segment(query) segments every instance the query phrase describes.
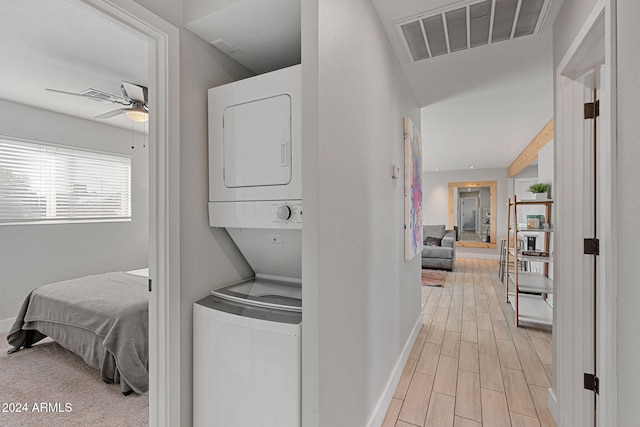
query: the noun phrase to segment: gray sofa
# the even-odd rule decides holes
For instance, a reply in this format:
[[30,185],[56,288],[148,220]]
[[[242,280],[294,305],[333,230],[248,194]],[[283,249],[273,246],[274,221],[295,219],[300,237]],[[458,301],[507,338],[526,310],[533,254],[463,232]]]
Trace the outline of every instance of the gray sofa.
[[423,235],[422,268],[441,269],[453,271],[455,264],[455,250],[456,232],[453,230],[446,230],[445,225],[423,225]]

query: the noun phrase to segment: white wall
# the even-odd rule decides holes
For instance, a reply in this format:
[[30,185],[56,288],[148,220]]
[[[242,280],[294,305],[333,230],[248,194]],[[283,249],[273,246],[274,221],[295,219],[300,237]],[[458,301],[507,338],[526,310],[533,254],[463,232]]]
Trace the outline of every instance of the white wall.
[[204,296],[212,289],[250,275],[250,268],[225,231],[209,228],[207,209],[208,196],[207,109],[206,93],[208,88],[250,76],[249,71],[190,32],[182,27],[184,1],[166,0],[134,0],[180,29],[180,218],[180,307],[179,311],[180,337],[168,337],[169,342],[178,343],[177,347],[172,346],[172,350],[180,354],[180,374],[171,373],[173,391],[180,390],[180,426],[190,426],[192,418],[192,311],[193,303]]
[[554,141],[552,140],[541,149],[538,153],[538,181],[542,183],[546,183],[550,184],[550,194],[553,199],[554,191],[553,185],[554,181]]
[[509,197],[515,194],[521,197],[516,190],[515,180],[518,179],[534,178],[538,179],[538,164],[528,166],[519,173],[513,178],[509,178],[507,184],[507,193],[508,197]]
[[640,131],[637,103],[640,96],[640,81],[638,73],[640,66],[640,51],[637,46],[638,26],[640,19],[640,3],[636,0],[618,0],[618,60],[617,64],[618,72],[618,192],[620,196],[618,206],[618,370],[618,426],[640,425],[640,408],[636,399],[640,374],[638,363],[640,359],[640,301],[640,287],[638,287],[638,242],[640,242],[640,229],[637,225],[637,219],[640,215],[640,197],[637,183],[640,176],[637,165],[640,161],[640,147],[637,142]]
[[538,176],[538,165],[536,164],[534,165],[530,165],[528,166],[519,173],[517,174],[516,178],[533,178],[533,177],[537,178]]
[[365,426],[378,409],[384,417],[386,405],[376,408],[420,314],[420,257],[404,262],[403,211],[403,181],[391,178],[392,164],[403,164],[403,116],[410,116],[416,125],[420,126],[419,109],[370,0],[312,0],[303,2],[303,195],[305,206],[305,222],[303,233],[303,426]]
[[180,233],[181,259],[181,333],[181,372],[182,426],[191,426],[192,366],[192,311],[193,303],[204,296],[212,289],[252,275],[252,271],[224,229],[210,228],[208,216],[208,145],[207,122],[207,89],[250,75],[248,71],[190,32],[185,30],[181,35],[181,172],[180,176],[181,190]]
[[553,56],[554,72],[570,46],[572,42],[598,0],[564,0],[561,8],[553,24]]
[[[0,99],[0,135],[78,147],[132,156],[132,222],[25,225],[0,225],[0,293],[0,321],[15,317],[24,299],[32,289],[43,284],[91,274],[147,267],[148,241],[148,183],[147,150],[137,143],[135,149],[131,149],[132,135],[131,131],[6,101]],[[135,132],[134,141],[144,141],[144,135]]]
[[496,181],[497,186],[496,203],[496,211],[491,214],[496,215],[496,248],[469,248],[457,246],[456,251],[456,257],[499,259],[500,239],[506,237],[506,215],[507,191],[508,173],[506,168],[494,168],[492,169],[482,169],[430,172],[423,173],[423,198],[424,202],[423,217],[424,224],[444,224],[449,226],[448,204],[449,196],[448,183],[453,182]]

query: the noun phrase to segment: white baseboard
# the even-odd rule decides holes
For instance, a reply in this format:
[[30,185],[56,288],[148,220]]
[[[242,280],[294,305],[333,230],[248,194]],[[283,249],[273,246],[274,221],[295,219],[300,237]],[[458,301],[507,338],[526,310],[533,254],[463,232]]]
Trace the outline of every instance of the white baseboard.
[[2,333],[9,332],[11,327],[15,321],[16,317],[8,319],[0,320],[0,333]]
[[377,427],[381,426],[398,384],[403,371],[423,323],[423,316],[421,312],[397,362],[378,402],[370,418],[366,425],[368,427]]
[[557,415],[558,402],[554,392],[552,388],[548,388],[548,395],[547,404],[550,414],[558,426],[559,424],[559,419]]

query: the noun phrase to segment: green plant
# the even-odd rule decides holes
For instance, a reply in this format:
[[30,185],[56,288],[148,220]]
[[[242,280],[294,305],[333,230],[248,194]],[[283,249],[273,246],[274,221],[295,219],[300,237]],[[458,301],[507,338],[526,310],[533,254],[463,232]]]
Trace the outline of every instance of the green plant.
[[532,184],[529,188],[529,191],[533,193],[545,193],[547,192],[549,188],[549,184],[543,183],[534,183],[536,184]]

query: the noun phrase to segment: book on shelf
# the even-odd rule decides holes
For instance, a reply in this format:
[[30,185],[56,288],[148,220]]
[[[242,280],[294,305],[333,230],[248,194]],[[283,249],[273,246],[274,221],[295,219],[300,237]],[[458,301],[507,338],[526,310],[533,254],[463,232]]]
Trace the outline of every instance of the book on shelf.
[[530,229],[540,229],[542,228],[544,223],[545,223],[545,219],[544,215],[527,215],[527,228]]
[[550,254],[546,251],[538,250],[524,250],[520,251],[521,256],[541,257],[548,257],[549,255]]

